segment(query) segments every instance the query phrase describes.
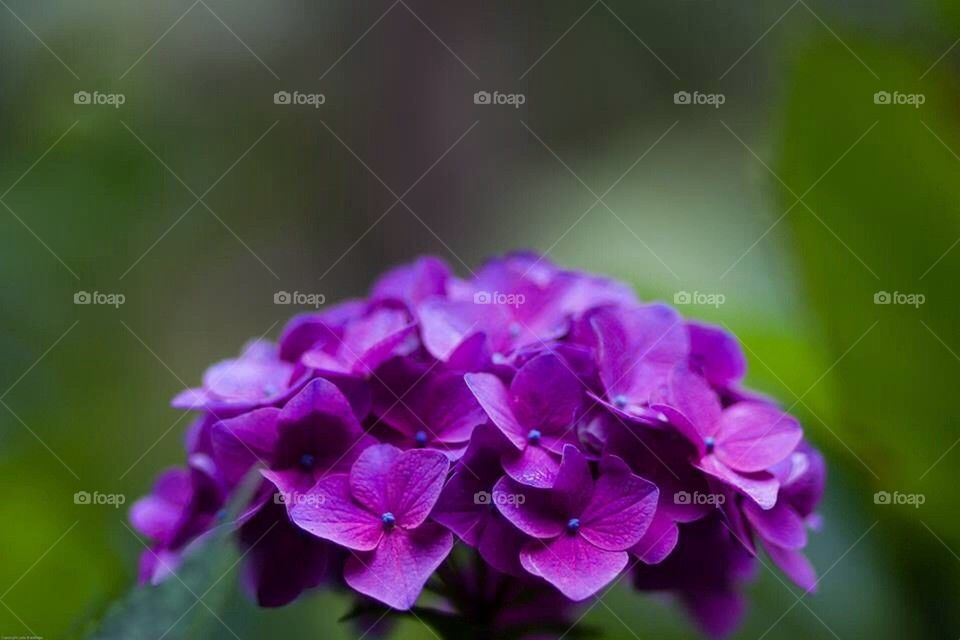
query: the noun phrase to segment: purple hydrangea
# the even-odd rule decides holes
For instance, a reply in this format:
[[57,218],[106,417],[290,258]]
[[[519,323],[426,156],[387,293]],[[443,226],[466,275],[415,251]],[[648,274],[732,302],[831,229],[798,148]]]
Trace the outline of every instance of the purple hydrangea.
[[799,422],[769,399],[742,387],[747,362],[735,336],[720,328],[685,319],[665,303],[641,303],[626,285],[606,278],[559,268],[541,256],[523,252],[490,261],[469,278],[458,278],[443,260],[427,256],[385,273],[368,296],[291,318],[276,345],[261,339],[207,370],[200,386],[174,397],[173,407],[197,414],[186,438],[187,468],[168,470],[131,510],[130,521],[152,544],[141,560],[140,580],[154,584],[175,573],[187,548],[202,545],[247,477],[260,483],[232,526],[243,553],[243,584],[260,606],[282,606],[317,588],[353,592],[359,608],[354,624],[370,619],[386,633],[377,606],[399,615],[417,605],[425,589],[435,594],[429,608],[418,607],[431,620],[454,620],[487,634],[533,638],[564,634],[578,608],[617,584],[674,595],[708,636],[732,633],[746,609],[741,586],[753,576],[761,552],[804,590],[816,588],[816,572],[803,553],[809,530],[821,526],[816,510],[825,485],[825,460],[804,438]]

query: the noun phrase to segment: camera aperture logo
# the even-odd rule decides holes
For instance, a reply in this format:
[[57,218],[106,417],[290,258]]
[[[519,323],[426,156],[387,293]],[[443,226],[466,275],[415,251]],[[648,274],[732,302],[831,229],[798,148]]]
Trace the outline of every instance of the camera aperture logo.
[[512,494],[508,493],[491,493],[487,491],[479,491],[474,494],[474,504],[479,505],[523,505],[525,502],[525,495],[521,493]]
[[517,307],[525,303],[525,294],[504,293],[496,291],[491,292],[487,291],[479,291],[474,294],[473,298],[474,304],[483,305],[503,305]]
[[727,101],[724,93],[704,93],[697,91],[690,92],[686,91],[679,91],[675,93],[673,98],[674,104],[681,105],[701,105],[712,106],[717,110]]
[[125,303],[125,295],[120,293],[104,293],[97,291],[91,292],[83,291],[79,291],[74,294],[73,301],[75,305],[102,305],[111,306],[118,308]]
[[98,91],[89,92],[80,90],[74,93],[73,98],[74,104],[81,105],[106,106],[111,106],[117,109],[126,102],[126,98],[124,94],[120,93],[102,93]]
[[926,98],[925,94],[919,93],[902,93],[898,91],[889,92],[887,91],[879,91],[874,94],[873,99],[874,104],[879,105],[898,105],[910,106],[917,108],[926,103]]
[[79,491],[74,494],[73,499],[74,504],[78,505],[109,506],[119,508],[126,503],[126,496],[123,494],[108,494],[97,491],[92,492],[84,491]]
[[325,303],[325,295],[320,293],[298,292],[279,291],[274,293],[273,299],[274,304],[281,305],[311,306],[317,309]]
[[481,90],[474,93],[473,100],[475,105],[510,105],[517,109],[526,102],[525,94],[519,93],[514,93],[508,94],[497,91],[490,92]]
[[674,304],[679,305],[702,305],[711,306],[718,308],[725,303],[726,299],[724,294],[720,293],[709,293],[696,291],[692,292],[684,291],[679,291],[674,294]]
[[311,106],[317,109],[326,102],[326,96],[322,93],[305,93],[298,91],[289,92],[287,91],[276,91],[273,97],[274,104],[279,105],[302,106]]
[[874,304],[879,305],[900,305],[913,306],[915,309],[924,304],[926,299],[924,294],[920,293],[906,293],[895,291],[891,293],[886,291],[879,291],[874,294]]
[[910,494],[897,491],[890,492],[886,491],[879,491],[874,494],[874,503],[877,505],[908,505],[918,509],[926,500],[925,494]]

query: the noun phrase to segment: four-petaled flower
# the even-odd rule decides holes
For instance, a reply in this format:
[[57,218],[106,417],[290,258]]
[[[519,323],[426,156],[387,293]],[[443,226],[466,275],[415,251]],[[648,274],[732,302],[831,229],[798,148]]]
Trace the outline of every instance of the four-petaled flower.
[[289,507],[288,511],[292,520],[306,531],[360,553],[353,553],[346,563],[344,578],[353,589],[398,609],[409,609],[415,602],[428,578],[449,554],[453,544],[452,534],[445,528],[427,519],[438,498],[449,468],[449,461],[445,455],[437,451],[415,449],[404,451],[390,445],[375,445],[366,449],[347,473],[324,476],[307,494],[307,498]]
[[[586,459],[574,446],[568,445],[563,452],[563,458],[556,481],[551,489],[528,489],[506,477],[497,483],[494,492],[497,506],[506,518],[526,534],[537,539],[525,545],[520,554],[521,565],[530,573],[541,576],[574,601],[583,600],[611,582],[624,568],[628,561],[627,551],[641,540],[654,516],[659,492],[655,485],[633,474],[623,461],[613,456],[603,457],[599,464],[599,478],[593,479]],[[506,498],[526,489],[527,499],[521,503]]]

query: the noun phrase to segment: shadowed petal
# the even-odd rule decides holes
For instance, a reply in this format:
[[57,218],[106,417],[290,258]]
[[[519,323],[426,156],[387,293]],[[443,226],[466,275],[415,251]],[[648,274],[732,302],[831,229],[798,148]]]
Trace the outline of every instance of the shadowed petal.
[[211,435],[214,457],[219,471],[230,485],[238,483],[250,468],[261,460],[267,463],[271,462],[278,436],[277,425],[280,410],[273,408],[263,408],[217,423],[212,429]]
[[554,483],[560,468],[560,462],[554,454],[539,446],[527,446],[522,451],[505,453],[502,459],[502,465],[507,474],[516,481],[532,487],[545,488],[551,487]]
[[522,425],[512,409],[509,390],[500,379],[491,374],[483,373],[465,374],[464,379],[474,396],[490,419],[518,450],[525,447],[528,430]]
[[763,510],[753,503],[748,501],[744,503],[743,508],[746,516],[750,523],[763,539],[775,545],[789,549],[800,549],[807,545],[807,534],[803,519],[791,508],[781,500],[772,508],[768,510]]

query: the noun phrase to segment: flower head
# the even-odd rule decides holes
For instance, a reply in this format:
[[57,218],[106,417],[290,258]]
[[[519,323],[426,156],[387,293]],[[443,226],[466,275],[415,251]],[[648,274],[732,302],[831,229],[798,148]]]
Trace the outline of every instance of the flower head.
[[[172,574],[191,545],[201,545],[246,476],[259,483],[234,526],[242,549],[244,587],[260,606],[284,606],[312,588],[348,589],[356,596],[364,620],[379,606],[409,610],[428,587],[440,607],[429,615],[468,626],[484,637],[550,632],[567,625],[577,603],[624,577],[629,565],[636,589],[675,593],[707,635],[732,632],[746,608],[740,585],[753,576],[759,546],[790,579],[808,591],[816,587],[816,572],[802,550],[820,522],[815,511],[824,491],[825,461],[804,439],[800,423],[770,400],[742,387],[747,362],[736,338],[726,330],[686,319],[665,303],[640,303],[627,286],[607,278],[559,268],[541,255],[518,253],[490,261],[469,278],[458,278],[444,261],[429,256],[391,270],[375,282],[368,297],[293,317],[275,345],[258,339],[238,356],[208,368],[201,386],[177,395],[174,407],[198,412],[186,439],[189,465],[161,474],[151,494],[134,504],[130,520],[152,543],[141,561],[141,579],[155,583]],[[455,540],[473,558],[468,569],[453,548]]]

